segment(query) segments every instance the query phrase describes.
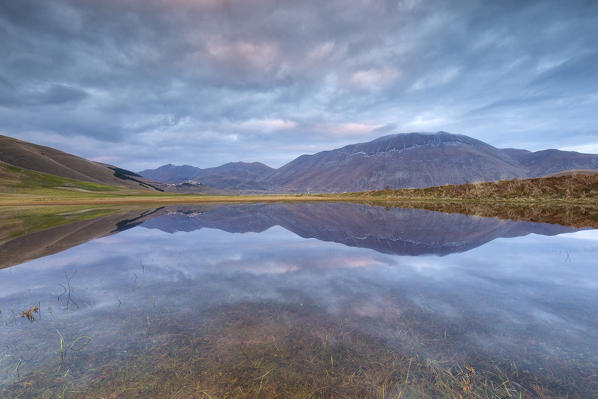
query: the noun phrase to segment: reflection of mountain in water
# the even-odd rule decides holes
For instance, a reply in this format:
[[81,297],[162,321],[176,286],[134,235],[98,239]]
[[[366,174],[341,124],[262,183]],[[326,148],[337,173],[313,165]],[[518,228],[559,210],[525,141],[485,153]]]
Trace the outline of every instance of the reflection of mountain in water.
[[93,219],[75,222],[23,235],[5,242],[0,242],[0,268],[8,267],[41,257],[57,253],[97,238],[109,235],[132,228],[156,214],[160,214],[162,208],[148,210],[140,210],[98,217]]
[[269,204],[231,205],[212,208],[193,206],[170,207],[163,210],[162,214],[144,222],[142,227],[159,229],[166,232],[191,231],[203,228],[213,228],[233,233],[260,232],[274,226],[280,226],[302,237],[340,243],[349,246],[373,249],[383,253],[406,255],[436,254],[443,255],[470,250],[497,238],[522,236],[532,233],[544,235],[555,235],[579,230],[571,227],[541,223],[509,221],[456,214],[448,214],[417,209],[387,208],[366,205],[342,203],[277,203]]

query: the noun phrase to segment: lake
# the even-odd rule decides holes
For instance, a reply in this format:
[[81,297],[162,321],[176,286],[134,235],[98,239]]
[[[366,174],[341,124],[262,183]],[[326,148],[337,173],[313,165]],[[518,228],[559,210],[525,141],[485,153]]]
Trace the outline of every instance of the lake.
[[[27,229],[5,239],[0,248],[0,363],[0,397],[5,398],[382,398],[448,397],[543,398],[553,397],[598,398],[598,230],[428,211],[344,203],[228,204],[184,205],[112,212],[83,209],[77,214],[96,213],[91,217],[44,228]],[[15,210],[10,226],[22,219]],[[43,220],[54,220],[55,215],[42,215]]]

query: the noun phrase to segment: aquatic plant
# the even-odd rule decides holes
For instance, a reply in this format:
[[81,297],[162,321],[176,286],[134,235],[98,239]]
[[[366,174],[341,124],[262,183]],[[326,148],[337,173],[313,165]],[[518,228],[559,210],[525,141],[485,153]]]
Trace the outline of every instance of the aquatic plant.
[[22,312],[21,316],[22,318],[26,318],[31,322],[37,321],[36,320],[36,315],[39,315],[40,309],[40,304],[38,303],[37,305],[33,306],[26,310]]

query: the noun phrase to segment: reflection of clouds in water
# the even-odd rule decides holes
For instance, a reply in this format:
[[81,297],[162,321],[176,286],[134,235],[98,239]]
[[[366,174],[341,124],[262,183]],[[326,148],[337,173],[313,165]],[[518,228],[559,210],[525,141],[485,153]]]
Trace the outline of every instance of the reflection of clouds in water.
[[598,230],[585,230],[575,233],[570,233],[566,234],[567,238],[571,238],[577,240],[584,240],[593,241],[597,243],[598,243]]
[[[573,347],[580,341],[596,338],[598,294],[592,287],[598,280],[598,271],[591,256],[581,256],[588,243],[588,231],[552,237],[532,235],[510,239],[498,239],[468,252],[444,256],[395,256],[313,239],[304,239],[280,227],[273,227],[262,233],[231,234],[218,230],[205,228],[187,233],[168,234],[157,230],[136,228],[9,269],[0,270],[0,299],[3,307],[21,308],[30,302],[55,303],[66,273],[77,272],[73,280],[75,295],[85,305],[78,311],[62,317],[94,320],[106,311],[131,304],[151,311],[153,297],[182,313],[195,308],[249,302],[309,303],[331,316],[352,320],[354,328],[385,338],[405,340],[404,330],[414,334],[427,332],[411,330],[413,321],[419,319],[456,332],[470,346],[488,350],[516,350],[523,337],[536,337],[547,348],[556,342]],[[551,249],[559,246],[575,254],[574,261],[565,265]]]
[[417,296],[413,298],[412,297],[412,301],[423,310],[427,312],[432,312],[440,316],[448,318],[457,318],[461,316],[459,310],[450,304],[440,301],[436,299],[428,298],[424,296]]

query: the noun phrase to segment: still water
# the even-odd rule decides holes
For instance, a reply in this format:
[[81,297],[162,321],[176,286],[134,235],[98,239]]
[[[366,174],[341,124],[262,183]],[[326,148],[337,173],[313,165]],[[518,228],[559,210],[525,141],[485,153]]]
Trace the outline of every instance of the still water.
[[[12,252],[0,251],[6,259],[15,259],[15,249],[39,246],[41,257],[0,270],[0,398],[287,398],[530,397],[598,398],[598,230],[407,209],[350,204],[279,204],[173,206],[134,212],[111,218],[101,237],[80,243],[87,225],[78,225],[59,239],[46,232],[12,242]],[[57,252],[51,248],[66,237],[77,245]]]

